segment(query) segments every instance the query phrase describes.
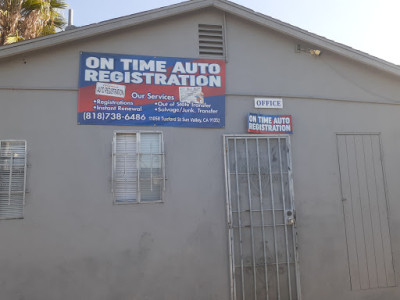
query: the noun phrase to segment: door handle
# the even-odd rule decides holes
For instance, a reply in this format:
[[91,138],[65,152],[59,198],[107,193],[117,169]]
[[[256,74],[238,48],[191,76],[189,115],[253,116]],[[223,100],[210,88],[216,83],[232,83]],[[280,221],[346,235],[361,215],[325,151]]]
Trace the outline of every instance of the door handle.
[[295,214],[293,210],[286,210],[285,213],[285,221],[286,225],[294,225],[295,221]]

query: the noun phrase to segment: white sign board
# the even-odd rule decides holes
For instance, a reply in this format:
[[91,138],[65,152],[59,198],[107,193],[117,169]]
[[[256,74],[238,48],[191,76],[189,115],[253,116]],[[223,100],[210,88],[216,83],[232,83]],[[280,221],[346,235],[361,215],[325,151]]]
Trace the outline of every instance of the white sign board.
[[255,108],[283,108],[283,99],[281,98],[255,98],[254,101]]

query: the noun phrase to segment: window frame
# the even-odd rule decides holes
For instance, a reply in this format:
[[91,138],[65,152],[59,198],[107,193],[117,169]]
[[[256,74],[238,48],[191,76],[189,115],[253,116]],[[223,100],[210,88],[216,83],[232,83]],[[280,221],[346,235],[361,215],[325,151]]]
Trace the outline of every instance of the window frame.
[[[8,194],[8,205],[11,205],[11,203],[16,201],[21,200],[22,202],[19,208],[17,203],[17,208],[14,213],[14,215],[10,212],[6,212],[6,210],[0,213],[0,220],[24,219],[24,208],[26,201],[26,192],[27,170],[27,141],[18,139],[0,139],[0,162],[4,157],[5,161],[7,158],[6,156],[2,157],[2,147],[3,143],[23,143],[23,164],[21,169],[23,170],[22,179],[22,190],[12,191],[12,180],[13,172],[15,168],[13,164],[14,158],[15,156],[10,156],[10,161],[9,182],[7,187],[9,192],[5,191],[5,192],[0,191],[0,196]],[[12,199],[12,195],[18,195],[19,193],[22,197],[22,199]],[[0,163],[0,176],[1,176],[1,168],[3,167]],[[4,163],[4,167],[6,166]]]
[[[163,133],[162,131],[136,130],[116,130],[113,132],[112,151],[112,168],[111,189],[113,200],[113,204],[120,205],[151,204],[164,202],[164,194],[166,181],[165,166],[165,155]],[[161,178],[162,182],[161,185],[160,200],[151,200],[143,201],[140,180],[140,172],[142,168],[140,166],[140,157],[142,153],[140,149],[141,145],[141,134],[158,134],[160,141],[160,146],[161,152],[156,154],[161,156]],[[117,191],[115,174],[117,169],[116,164],[116,143],[118,134],[128,134],[135,135],[136,143],[136,150],[135,154],[136,166],[136,180],[135,185],[136,201],[122,201],[117,199],[116,192]]]

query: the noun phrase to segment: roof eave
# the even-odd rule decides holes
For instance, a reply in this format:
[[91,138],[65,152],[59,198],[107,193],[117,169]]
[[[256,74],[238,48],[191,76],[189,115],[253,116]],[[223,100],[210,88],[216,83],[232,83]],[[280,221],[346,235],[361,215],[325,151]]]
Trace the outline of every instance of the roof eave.
[[289,24],[259,13],[247,8],[231,2],[219,1],[215,1],[214,6],[230,14],[235,15],[271,29],[275,31],[321,48],[356,61],[370,66],[397,76],[400,76],[400,67],[394,64],[370,55],[361,51],[356,50],[352,48],[320,36]]
[[314,34],[307,31],[264,15],[242,6],[229,1],[221,0],[191,0],[156,9],[135,14],[77,28],[75,29],[47,36],[29,40],[1,47],[0,52],[0,59],[8,58],[28,52],[40,50],[48,47],[57,46],[71,42],[92,37],[96,35],[103,34],[126,28],[135,26],[156,20],[194,11],[208,7],[214,7],[230,14],[235,15],[283,34],[307,43],[312,44],[323,49],[391,74],[400,76],[400,66],[391,63],[344,45]]
[[1,47],[0,52],[0,60],[25,53],[35,51],[54,46],[58,46],[64,44],[80,40],[126,28],[135,26],[155,20],[190,12],[207,7],[211,6],[213,0],[192,0],[156,9],[138,13],[131,15],[84,26],[50,35],[7,45]]

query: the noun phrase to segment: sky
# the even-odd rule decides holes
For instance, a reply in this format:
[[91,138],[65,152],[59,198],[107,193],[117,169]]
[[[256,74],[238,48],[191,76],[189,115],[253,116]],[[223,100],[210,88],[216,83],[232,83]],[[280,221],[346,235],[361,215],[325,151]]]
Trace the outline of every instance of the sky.
[[[269,16],[319,35],[396,64],[400,65],[400,0],[270,0],[233,0],[238,4],[245,6],[255,11]],[[111,2],[90,0],[65,0],[69,8],[73,9],[74,25],[79,26],[87,25],[123,16],[182,2],[173,0],[115,0]],[[68,18],[68,9],[63,12],[66,19]]]

